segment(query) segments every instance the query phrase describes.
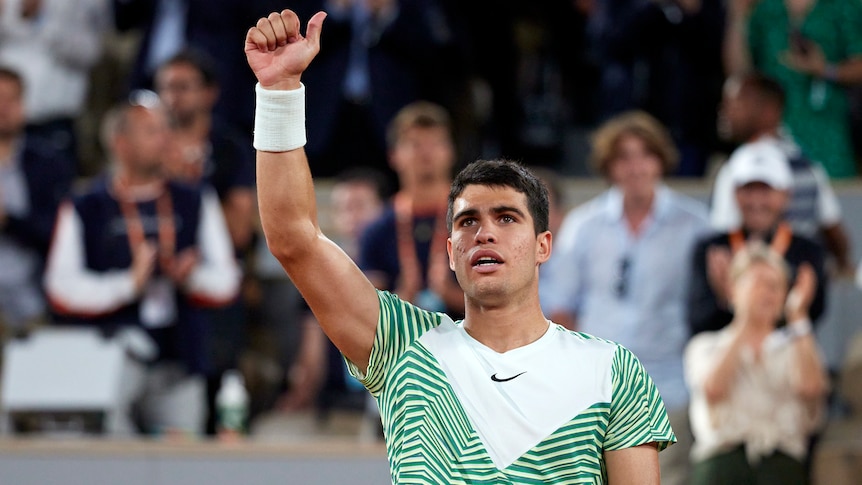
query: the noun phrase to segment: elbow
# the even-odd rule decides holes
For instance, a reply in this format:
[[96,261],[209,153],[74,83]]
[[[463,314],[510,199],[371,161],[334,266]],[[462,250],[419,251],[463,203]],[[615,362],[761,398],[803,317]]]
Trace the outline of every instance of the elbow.
[[293,224],[292,227],[283,226],[277,229],[264,227],[264,233],[267,246],[269,250],[283,266],[287,267],[291,261],[296,261],[302,259],[309,251],[318,236],[318,230],[312,223],[301,223],[299,224]]
[[706,382],[703,388],[704,395],[708,404],[711,405],[717,404],[721,402],[727,398],[728,392],[724,386],[720,386],[712,382]]
[[817,378],[805,379],[798,383],[795,390],[797,395],[802,399],[808,401],[816,401],[824,398],[828,391],[828,386],[825,377],[819,375]]

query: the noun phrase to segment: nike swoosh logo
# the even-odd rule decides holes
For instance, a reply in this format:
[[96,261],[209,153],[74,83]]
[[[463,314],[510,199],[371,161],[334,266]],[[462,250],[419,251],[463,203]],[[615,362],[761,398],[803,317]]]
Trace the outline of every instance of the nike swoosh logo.
[[497,382],[505,382],[510,381],[518,377],[526,372],[526,371],[520,373],[510,377],[506,378],[498,378],[496,372],[495,374],[491,376],[491,380]]

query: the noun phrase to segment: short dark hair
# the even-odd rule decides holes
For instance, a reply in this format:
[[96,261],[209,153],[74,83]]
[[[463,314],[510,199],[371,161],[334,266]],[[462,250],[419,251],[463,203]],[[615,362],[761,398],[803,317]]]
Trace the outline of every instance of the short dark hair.
[[0,79],[3,79],[11,81],[17,84],[20,93],[23,94],[24,90],[24,82],[23,78],[19,72],[11,68],[0,66]]
[[447,219],[447,227],[450,234],[453,226],[453,212],[454,202],[469,185],[479,185],[497,187],[510,187],[526,196],[528,209],[533,220],[536,235],[549,230],[549,199],[547,187],[535,175],[522,165],[511,160],[500,159],[496,160],[480,160],[467,165],[456,177],[452,184],[448,200]]
[[160,70],[167,66],[180,65],[189,65],[199,72],[203,84],[208,87],[213,87],[218,85],[218,79],[214,62],[208,54],[198,50],[187,48],[177,53],[162,63],[157,69]]
[[774,103],[778,108],[783,109],[786,102],[786,95],[785,91],[780,83],[771,77],[759,72],[752,72],[742,76],[739,80],[740,86],[740,91],[750,90],[764,101]]

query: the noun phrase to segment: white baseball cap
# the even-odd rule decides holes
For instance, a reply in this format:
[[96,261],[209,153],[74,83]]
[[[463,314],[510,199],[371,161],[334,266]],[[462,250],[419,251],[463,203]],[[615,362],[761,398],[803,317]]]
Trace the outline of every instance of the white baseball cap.
[[777,190],[786,190],[791,188],[793,184],[792,173],[785,152],[774,143],[767,141],[760,141],[742,145],[733,152],[728,162],[728,167],[734,187],[738,187],[755,182],[762,182]]

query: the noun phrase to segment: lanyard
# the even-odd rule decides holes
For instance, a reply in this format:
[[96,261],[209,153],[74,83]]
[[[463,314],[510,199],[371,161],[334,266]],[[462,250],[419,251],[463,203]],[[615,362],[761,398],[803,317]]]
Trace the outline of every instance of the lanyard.
[[[157,226],[157,231],[159,250],[159,260],[162,271],[167,273],[172,262],[176,247],[176,230],[172,202],[169,189],[163,185],[160,195],[156,198]],[[131,195],[129,189],[121,179],[115,179],[114,188],[121,211],[127,230],[130,253],[134,259],[135,250],[145,241],[146,235],[136,201]]]
[[[793,233],[790,225],[786,222],[781,222],[777,228],[770,243],[770,248],[774,251],[783,256],[786,252],[791,242]],[[745,246],[745,237],[742,230],[737,230],[729,234],[729,238],[731,250],[734,254],[740,250]]]
[[[425,287],[422,278],[421,267],[416,250],[416,245],[414,229],[413,199],[403,193],[399,193],[394,196],[393,202],[396,218],[396,230],[398,257],[402,283],[405,288],[414,288],[418,292]],[[446,264],[440,260],[446,256],[446,241],[448,236],[445,224],[445,208],[437,211],[434,230],[431,237],[428,266],[429,270],[439,264]]]

